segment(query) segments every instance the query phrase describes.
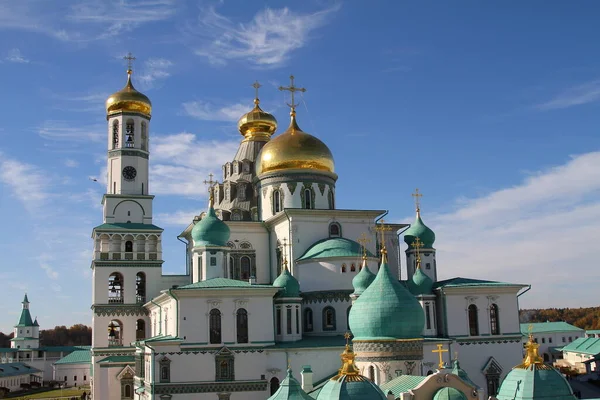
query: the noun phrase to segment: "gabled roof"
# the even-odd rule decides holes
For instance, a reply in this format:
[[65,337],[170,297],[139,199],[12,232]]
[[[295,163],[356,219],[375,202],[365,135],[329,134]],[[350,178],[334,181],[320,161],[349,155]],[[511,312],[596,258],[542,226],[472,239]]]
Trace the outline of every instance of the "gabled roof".
[[596,355],[600,354],[600,338],[578,338],[572,342],[562,348],[562,352],[574,352],[586,354],[591,355]]
[[32,367],[23,363],[5,363],[0,365],[0,378],[9,377],[13,376],[26,375],[34,373],[42,372],[41,370]]
[[76,350],[64,357],[54,363],[55,364],[91,364],[91,350]]
[[33,321],[31,317],[29,309],[23,307],[18,324],[14,326],[17,327],[32,327],[34,326]]
[[277,289],[270,285],[266,285],[250,284],[249,282],[224,278],[213,278],[207,280],[194,283],[178,287],[177,290],[184,289],[182,290],[195,289],[222,289],[233,288],[262,289],[266,288]]
[[556,322],[552,322],[530,323],[520,323],[520,329],[522,334],[527,335],[529,332],[529,328],[531,325],[532,332],[533,334],[540,333],[563,332],[563,331],[576,332],[583,332],[584,330],[568,323],[563,321]]
[[92,229],[99,231],[109,231],[128,230],[151,231],[158,231],[162,233],[163,229],[157,226],[152,224],[132,223],[104,223]]
[[474,279],[468,278],[458,277],[440,281],[439,281],[434,284],[434,289],[440,288],[442,287],[446,288],[459,287],[524,287],[529,285],[502,282],[485,280]]

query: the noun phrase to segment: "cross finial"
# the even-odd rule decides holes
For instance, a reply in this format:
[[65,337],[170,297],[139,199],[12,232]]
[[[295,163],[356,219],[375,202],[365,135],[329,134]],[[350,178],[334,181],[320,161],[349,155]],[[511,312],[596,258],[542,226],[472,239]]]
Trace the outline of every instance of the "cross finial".
[[288,244],[287,242],[287,238],[283,238],[282,240],[283,254],[284,259],[283,260],[284,267],[286,270],[288,265],[287,254],[287,248]]
[[432,353],[438,353],[439,359],[438,369],[439,368],[444,368],[443,356],[443,352],[444,353],[449,351],[447,349],[443,349],[443,344],[437,344],[437,350],[432,350]]
[[260,101],[259,100],[258,93],[259,89],[262,85],[257,81],[255,81],[252,86],[255,90],[255,95],[254,104],[257,105],[258,105]]
[[420,212],[420,199],[423,195],[420,193],[418,188],[416,188],[415,191],[416,192],[412,194],[412,196],[415,200],[416,211],[419,212]]
[[366,245],[371,242],[371,238],[370,240],[364,232],[363,232],[359,238],[358,241],[361,245],[362,247],[363,259],[365,259],[367,255],[367,252]]
[[287,87],[280,86],[279,89],[281,91],[285,90],[290,92],[291,94],[291,105],[290,103],[286,103],[291,109],[293,114],[294,112],[295,114],[295,109],[297,105],[294,101],[295,97],[295,92],[306,92],[306,88],[299,88],[294,85],[294,80],[295,78],[292,74],[290,77],[291,84]]
[[423,246],[423,243],[418,236],[417,236],[411,245],[415,250],[416,256],[416,260],[417,268],[420,268],[421,265],[420,250]]
[[131,73],[132,71],[132,65],[134,60],[136,60],[136,57],[133,56],[131,52],[128,52],[128,54],[122,58],[127,61],[128,65],[128,72]]
[[381,242],[380,240],[381,246],[381,250],[382,255],[387,254],[387,250],[385,244],[385,236],[384,236],[386,231],[391,231],[392,227],[385,225],[385,223],[384,219],[381,219],[379,224],[375,228],[377,232],[380,232],[381,236]]
[[212,208],[214,204],[214,194],[212,189],[213,187],[217,182],[218,181],[213,181],[214,174],[210,173],[209,176],[209,180],[204,180],[203,183],[208,186],[209,198],[209,208]]
[[344,335],[344,337],[346,340],[346,346],[350,345],[349,344],[349,340],[351,336],[352,335],[348,332],[347,331]]

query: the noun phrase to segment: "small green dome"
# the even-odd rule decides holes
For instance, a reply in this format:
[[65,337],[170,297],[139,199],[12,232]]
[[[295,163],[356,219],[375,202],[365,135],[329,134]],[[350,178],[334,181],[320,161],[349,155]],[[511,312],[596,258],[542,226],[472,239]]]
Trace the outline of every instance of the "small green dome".
[[422,270],[422,268],[418,267],[410,280],[408,280],[407,285],[411,293],[416,296],[418,295],[431,294],[432,292],[433,282],[431,278],[426,274]]
[[216,216],[214,208],[210,205],[207,214],[199,221],[194,226],[191,233],[195,247],[196,246],[202,245],[207,246],[225,246],[230,236],[230,229],[226,223],[222,221]]
[[434,396],[432,400],[467,400],[467,397],[460,391],[454,388],[450,387],[445,387],[438,390]]
[[392,274],[389,269],[385,255],[378,273],[375,279],[355,302],[352,307],[349,314],[349,324],[355,340],[410,339],[421,338],[424,325],[424,313],[422,307],[416,299]]
[[[344,238],[326,238],[328,239],[323,239],[316,242],[307,249],[303,255],[299,257],[297,261],[300,261],[310,259],[340,257],[352,257],[357,258],[362,256],[362,248],[360,244],[354,241]],[[371,253],[367,251],[367,257],[375,258],[375,256]]]
[[288,270],[286,265],[283,269],[281,273],[275,280],[273,283],[273,287],[278,287],[282,289],[276,296],[279,297],[290,297],[295,298],[299,297],[300,293],[300,287],[299,283],[296,278],[292,276]]
[[292,370],[288,368],[286,378],[282,381],[279,388],[268,400],[315,400],[301,389],[301,384],[292,376]]
[[435,233],[428,227],[424,224],[422,220],[420,215],[420,211],[418,209],[416,216],[416,220],[404,234],[404,239],[405,243],[409,246],[409,250],[413,249],[411,248],[414,241],[417,237],[421,240],[424,248],[432,248],[435,241]]
[[355,289],[353,294],[359,296],[364,292],[373,281],[375,279],[376,275],[371,272],[366,263],[366,260],[363,260],[363,265],[361,269],[357,275],[353,278],[352,283],[354,289]]
[[337,380],[329,380],[320,391],[316,399],[317,400],[375,400],[379,399],[383,400],[387,399],[385,395],[378,386],[368,379],[361,379],[355,380],[353,376],[343,376]]

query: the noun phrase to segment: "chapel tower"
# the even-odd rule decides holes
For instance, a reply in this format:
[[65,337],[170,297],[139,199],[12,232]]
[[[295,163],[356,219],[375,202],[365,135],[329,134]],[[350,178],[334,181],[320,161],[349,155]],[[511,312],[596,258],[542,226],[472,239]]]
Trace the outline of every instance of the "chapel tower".
[[[435,239],[435,232],[425,225],[421,217],[420,199],[422,195],[417,188],[412,195],[415,199],[416,209],[416,216],[415,221],[404,234],[404,240],[408,247],[406,251],[407,269],[407,276],[410,281],[417,270],[417,252],[420,256],[421,266],[421,272],[428,276],[433,282],[437,282],[436,250],[433,246]],[[419,251],[416,250],[415,243],[417,238],[420,240]]]
[[27,294],[25,294],[22,304],[22,311],[18,322],[14,327],[14,336],[11,340],[11,348],[18,348],[22,349],[35,348],[39,348],[39,325],[37,319],[32,320],[29,308],[29,302]]

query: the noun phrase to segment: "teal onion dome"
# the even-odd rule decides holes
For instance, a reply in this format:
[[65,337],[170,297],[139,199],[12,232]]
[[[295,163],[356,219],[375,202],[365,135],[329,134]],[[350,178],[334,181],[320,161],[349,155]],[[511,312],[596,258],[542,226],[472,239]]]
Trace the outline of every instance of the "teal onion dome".
[[424,326],[424,313],[422,307],[416,299],[392,274],[389,269],[384,248],[381,266],[375,279],[354,303],[349,314],[349,324],[355,340],[376,340],[413,339],[422,338],[422,333]]
[[454,388],[450,387],[445,387],[438,390],[434,395],[433,400],[468,400],[464,393]]
[[285,297],[296,298],[300,296],[300,286],[298,280],[289,273],[287,266],[287,262],[281,273],[275,280],[273,283],[273,287],[278,287],[282,289],[276,296],[279,297]]
[[409,249],[412,249],[412,245],[417,237],[421,240],[424,248],[432,248],[435,241],[435,233],[428,227],[424,223],[421,218],[420,211],[418,208],[417,210],[415,222],[411,225],[409,229],[405,231],[404,235],[404,239],[405,243],[409,246]]
[[411,293],[416,296],[421,295],[432,294],[433,283],[432,279],[428,275],[424,273],[419,265],[416,270],[411,279],[407,281],[407,285]]
[[373,281],[375,279],[376,275],[372,273],[368,267],[367,263],[365,258],[363,258],[363,263],[361,269],[357,275],[353,278],[352,283],[354,290],[354,295],[359,296],[366,290]]
[[315,400],[301,389],[301,384],[292,376],[292,370],[288,368],[286,378],[282,381],[278,390],[267,400]]
[[195,224],[191,232],[194,244],[194,246],[225,246],[230,236],[230,229],[227,224],[218,218],[211,203],[205,216]]

